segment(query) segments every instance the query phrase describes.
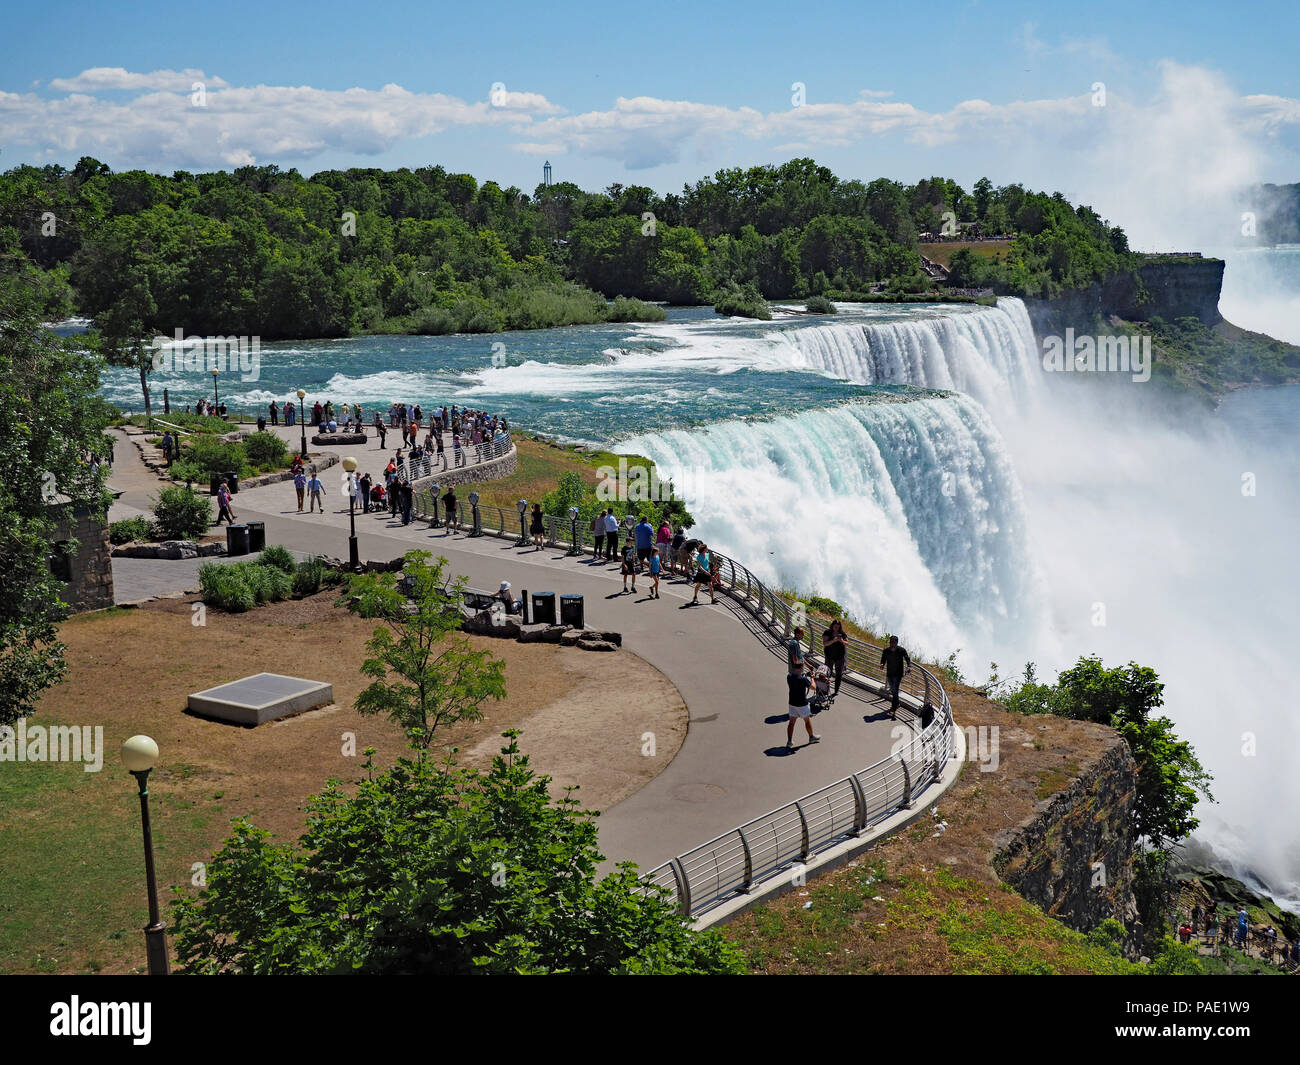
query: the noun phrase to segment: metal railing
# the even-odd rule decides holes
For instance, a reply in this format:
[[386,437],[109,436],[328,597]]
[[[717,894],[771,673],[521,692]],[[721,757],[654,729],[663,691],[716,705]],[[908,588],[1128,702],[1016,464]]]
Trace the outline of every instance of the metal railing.
[[420,490],[419,481],[434,480],[441,472],[450,472],[491,461],[507,454],[514,446],[509,431],[502,431],[480,444],[462,442],[459,453],[455,452],[448,440],[444,440],[444,450],[442,454],[424,450],[420,457],[413,460],[408,456],[397,472],[399,480]]
[[[954,751],[955,731],[948,696],[936,676],[915,663],[900,685],[901,706],[920,715],[932,711],[932,721],[882,759],[851,775],[788,803],[668,861],[642,875],[648,889],[661,888],[686,916],[697,916],[845,839],[858,837],[899,811],[909,809],[940,776]],[[782,641],[790,639],[797,625],[813,631],[814,622],[799,604],[770,589],[742,564],[713,551],[720,590],[753,617],[763,630]],[[475,507],[457,499],[459,527],[472,535],[510,536],[527,543],[531,515],[505,509],[481,504]],[[849,636],[845,680],[883,693],[886,687],[880,647]],[[575,556],[596,543],[587,523],[546,514],[544,523],[547,546],[568,546]],[[445,509],[429,490],[416,489],[415,514],[445,528]],[[632,524],[630,517],[620,524],[620,541]],[[810,638],[809,652],[818,655]]]

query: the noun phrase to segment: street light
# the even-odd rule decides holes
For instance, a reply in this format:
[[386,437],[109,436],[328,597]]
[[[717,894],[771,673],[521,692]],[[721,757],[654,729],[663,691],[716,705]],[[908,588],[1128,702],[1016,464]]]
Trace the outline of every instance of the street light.
[[156,742],[146,735],[135,735],[123,742],[121,749],[122,762],[138,781],[142,821],[149,908],[149,923],[145,928],[148,971],[150,975],[167,975],[169,970],[164,926],[159,915],[148,800],[147,777],[156,763],[159,752]]
[[[357,571],[360,567],[357,538],[355,531],[355,488],[349,476],[349,509],[351,534],[349,538],[349,564],[352,571]],[[343,459],[343,466],[349,475],[354,474],[357,468],[357,461],[352,455]]]
[[297,396],[299,400],[300,410],[299,418],[301,429],[301,453],[304,464],[307,460],[307,445],[305,433],[306,422],[305,417],[304,404],[305,390],[301,389],[297,389]]
[[566,553],[570,556],[578,555],[580,553],[577,530],[577,522],[579,511],[578,506],[569,506],[569,514],[571,521],[571,549]]
[[520,516],[521,532],[517,546],[527,546],[528,540],[525,523],[525,513],[529,502],[525,499],[519,499],[516,505]]
[[218,414],[220,406],[219,402],[218,385],[218,369],[214,368],[211,372],[214,384],[214,415]]

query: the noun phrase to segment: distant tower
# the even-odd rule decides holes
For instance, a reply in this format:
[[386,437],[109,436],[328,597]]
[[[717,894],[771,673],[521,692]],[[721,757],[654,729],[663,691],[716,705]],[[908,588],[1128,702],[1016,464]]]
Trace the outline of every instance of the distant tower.
[[552,183],[552,168],[550,163],[547,160],[544,164],[544,187],[550,187]]

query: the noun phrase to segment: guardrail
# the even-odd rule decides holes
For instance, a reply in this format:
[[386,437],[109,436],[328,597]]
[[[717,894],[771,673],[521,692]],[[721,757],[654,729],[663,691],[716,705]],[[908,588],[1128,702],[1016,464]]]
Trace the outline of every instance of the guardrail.
[[[949,698],[936,676],[915,664],[900,685],[901,702],[909,711],[934,714],[930,723],[886,757],[857,772],[762,815],[652,869],[641,878],[650,887],[662,889],[686,916],[698,916],[843,840],[859,836],[897,812],[911,808],[920,795],[939,778],[954,749],[954,726]],[[714,551],[720,590],[747,611],[767,633],[785,642],[798,624],[809,630],[809,652],[815,655],[813,623],[800,605],[769,589],[743,565]],[[530,517],[495,506],[469,504],[458,499],[456,522],[470,534],[515,537],[520,544],[528,542]],[[882,694],[885,678],[878,646],[849,637],[846,668],[859,676],[855,682]],[[544,519],[547,546],[568,546],[574,556],[595,543],[589,526],[547,514]],[[415,514],[445,528],[445,509],[428,489],[415,491]],[[622,530],[631,528],[632,518],[624,517]]]
[[[467,443],[463,440],[460,452],[456,453],[445,439],[443,453],[424,451],[418,459],[410,460],[409,455],[397,471],[399,482],[411,484],[417,491],[417,497],[421,490],[418,482],[435,478],[440,472],[457,470],[484,463],[508,454],[514,446],[509,431],[503,431],[481,444]],[[424,516],[416,509],[417,516]]]

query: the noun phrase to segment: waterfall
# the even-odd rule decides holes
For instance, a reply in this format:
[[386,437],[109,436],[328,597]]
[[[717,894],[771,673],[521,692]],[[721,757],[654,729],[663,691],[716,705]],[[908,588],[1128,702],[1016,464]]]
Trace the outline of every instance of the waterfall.
[[790,364],[817,370],[859,384],[902,384],[934,389],[953,389],[969,395],[991,410],[1038,396],[1042,386],[1036,340],[1024,304],[1020,299],[1001,299],[995,307],[964,308],[948,316],[882,322],[853,319],[835,323],[777,331],[768,338],[790,347]]
[[961,647],[991,648],[996,635],[1034,623],[1039,596],[1023,550],[1025,531],[1019,485],[999,435],[984,410],[969,397],[954,394],[849,403],[769,420],[731,420],[696,430],[644,434],[625,443],[626,448],[653,459],[688,503],[705,539],[725,553],[733,555],[775,586],[832,595],[869,628],[902,633],[918,649],[941,657]]

